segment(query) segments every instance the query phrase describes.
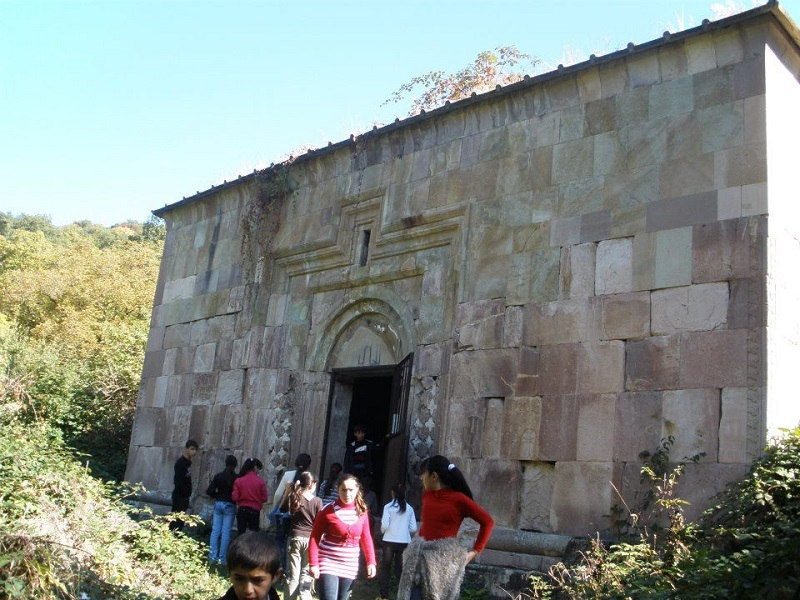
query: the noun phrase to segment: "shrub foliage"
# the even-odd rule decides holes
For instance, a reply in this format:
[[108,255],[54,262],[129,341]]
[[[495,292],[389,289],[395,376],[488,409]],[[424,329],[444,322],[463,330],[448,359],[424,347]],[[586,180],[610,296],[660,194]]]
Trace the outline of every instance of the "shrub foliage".
[[[680,507],[685,503],[674,495],[674,489],[681,472],[680,466],[659,475],[652,462],[643,468],[643,476],[651,482],[653,491],[651,499],[661,512],[655,515],[655,522],[666,515],[668,526],[653,528],[639,519],[640,515],[632,511],[627,536],[612,545],[594,538],[576,565],[560,564],[550,570],[547,577],[534,576],[529,596],[536,598],[686,599],[693,600],[724,598],[747,599],[773,598],[782,599],[796,598],[800,587],[800,570],[797,565],[800,557],[800,428],[795,428],[767,447],[746,478],[720,495],[718,503],[702,515],[698,522],[685,525]],[[659,451],[662,457],[668,443]]]
[[0,566],[0,598],[27,600],[33,599],[88,600],[111,598],[122,600],[189,599],[218,597],[227,583],[205,567],[206,550],[191,537],[170,533],[166,517],[157,517],[142,509],[136,509],[125,502],[127,491],[113,483],[104,483],[93,477],[62,443],[58,432],[41,423],[23,423],[16,419],[17,409],[8,394],[0,404]]

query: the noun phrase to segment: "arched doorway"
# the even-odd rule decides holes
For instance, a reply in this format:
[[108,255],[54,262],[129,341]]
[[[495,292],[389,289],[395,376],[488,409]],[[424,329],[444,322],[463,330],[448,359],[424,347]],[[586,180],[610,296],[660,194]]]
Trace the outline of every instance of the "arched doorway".
[[[347,443],[352,439],[352,427],[357,424],[363,425],[374,445],[372,486],[380,502],[388,501],[391,485],[405,481],[406,475],[408,434],[408,402],[413,353],[404,351],[410,344],[402,323],[398,324],[397,313],[386,306],[378,306],[374,300],[361,305],[361,309],[370,308],[369,312],[361,312],[355,307],[348,307],[349,319],[332,319],[333,324],[338,321],[338,333],[330,343],[326,368],[330,375],[330,380],[326,422],[320,469],[320,474],[324,476],[333,462],[343,462]],[[385,309],[377,312],[377,307]]]

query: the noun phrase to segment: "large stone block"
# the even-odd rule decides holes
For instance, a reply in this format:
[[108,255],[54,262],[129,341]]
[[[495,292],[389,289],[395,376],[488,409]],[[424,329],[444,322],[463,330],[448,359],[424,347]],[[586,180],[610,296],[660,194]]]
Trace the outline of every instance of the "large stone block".
[[524,341],[527,345],[538,346],[593,340],[599,339],[599,303],[594,297],[589,298],[576,298],[541,304],[529,304],[526,308],[526,317],[524,327]]
[[614,460],[618,462],[640,461],[641,452],[652,452],[658,449],[664,436],[662,412],[662,392],[634,392],[619,394],[616,401],[616,412],[615,437]]
[[519,496],[515,494],[508,494],[509,489],[519,489],[522,483],[522,471],[519,461],[511,461],[487,459],[474,459],[464,461],[459,467],[463,469],[466,478],[469,482],[476,497],[481,499],[482,505],[491,507],[493,517],[497,525],[501,526],[516,527],[519,511]]
[[633,292],[626,294],[616,294],[603,296],[600,301],[600,316],[601,322],[600,331],[601,339],[637,339],[647,337],[650,333],[650,315],[651,311],[650,292]]
[[241,369],[233,369],[235,370],[224,371],[220,372],[216,400],[216,404],[241,404],[243,397],[245,374],[245,370]]
[[649,118],[653,120],[668,117],[672,117],[690,112],[693,108],[693,78],[688,76],[653,85],[650,89],[649,106]]
[[747,330],[727,330],[685,333],[681,335],[680,364],[680,388],[709,388],[742,387],[747,385],[747,360],[748,353]]
[[556,463],[554,481],[551,520],[554,530],[564,534],[583,536],[590,535],[596,532],[606,533],[610,527],[610,508],[615,499],[612,483],[615,479],[615,469],[611,462],[562,462]]
[[601,461],[609,462],[613,460],[614,444],[614,439],[617,434],[615,427],[615,414],[616,394],[600,394],[598,395],[588,395],[580,398],[578,422],[577,427],[577,439],[576,460],[581,461]]
[[541,397],[527,397],[515,395],[505,399],[504,421],[502,428],[503,435],[502,444],[502,457],[517,460],[536,460],[539,454],[538,447],[541,418]]
[[632,291],[633,275],[633,239],[627,238],[602,241],[597,245],[595,283],[595,291],[597,295],[628,292]]
[[552,463],[542,462],[523,463],[523,477],[520,498],[520,504],[519,527],[524,529],[549,533],[553,531],[550,514],[553,490],[555,482],[555,467]]
[[136,411],[134,423],[131,436],[131,444],[135,446],[150,446],[154,444],[155,433],[158,421],[163,419],[164,410],[160,408],[153,408],[139,407]]
[[167,410],[167,422],[171,421],[169,428],[169,445],[178,448],[182,448],[187,440],[191,438],[191,430],[193,406],[176,406]]
[[206,373],[214,370],[216,344],[212,342],[198,346],[194,354],[193,372],[198,373]]
[[[757,222],[747,219],[731,219],[694,227],[692,240],[693,250],[692,279],[696,282],[720,281],[750,277],[752,268],[760,266],[761,262],[758,258],[761,254],[762,234]],[[756,260],[751,266],[751,255],[755,250]]]
[[540,367],[538,381],[538,387],[535,391],[536,395],[573,394],[577,392],[577,369],[579,348],[580,344],[558,344],[541,348],[539,356],[539,363]]
[[594,242],[561,248],[560,284],[560,297],[565,298],[586,297],[594,295],[595,259],[597,246]]
[[721,328],[726,324],[729,295],[727,282],[696,285],[653,291],[651,295],[652,315],[651,327],[653,335],[666,335],[683,331],[707,331]]
[[524,321],[525,312],[523,306],[508,306],[505,310],[504,319],[503,342],[504,347],[512,348],[522,346]]
[[640,391],[666,389],[674,389],[678,387],[680,380],[680,336],[676,335],[645,338],[640,341],[631,341],[626,344],[626,389],[632,391]]
[[[172,490],[171,486],[161,488],[159,485],[163,472],[167,470],[171,477],[173,470],[166,466],[170,460],[177,460],[177,455],[173,458],[169,449],[161,447],[142,447],[132,446],[129,455],[126,473],[126,481],[133,483],[141,483],[147,490]],[[168,484],[172,484],[170,479]]]
[[513,394],[513,386],[516,376],[518,358],[516,350],[477,350],[457,353],[452,356],[450,372],[452,384],[452,390],[451,397],[456,398],[495,397],[506,397]]
[[451,349],[450,342],[439,342],[441,343],[427,344],[422,346],[418,346],[416,352],[414,360],[414,374],[419,377],[428,376],[438,376],[447,371]]
[[667,119],[656,121],[650,121],[636,122],[622,127],[619,131],[619,139],[626,153],[626,165],[628,169],[633,169],[660,164],[666,154],[667,128]]
[[212,404],[215,400],[217,392],[218,376],[217,372],[201,373],[196,374],[191,378],[192,382],[192,404],[202,404],[207,405]]
[[580,344],[577,354],[577,392],[584,394],[597,394],[618,392],[624,390],[625,348],[624,341],[613,340],[602,342],[588,342]]
[[747,428],[749,419],[748,410],[748,396],[746,388],[723,388],[721,394],[721,401],[719,429],[719,463],[737,463],[742,464],[747,463],[749,459],[747,451]]
[[714,153],[715,168],[714,187],[719,188],[767,182],[766,144],[760,143],[752,143],[728,149],[720,150]]
[[714,190],[682,196],[663,198],[650,203],[647,208],[647,231],[652,232],[679,228],[689,226],[715,222],[717,217],[717,195]]
[[688,227],[659,231],[656,234],[655,246],[654,287],[668,287],[686,285],[691,284],[692,230]]
[[[695,158],[700,156],[702,152],[702,133],[698,121],[697,112],[681,115],[670,120],[667,127],[667,135],[666,160],[670,163],[691,157]],[[660,174],[659,187],[676,183],[664,177]],[[679,195],[682,192],[670,192],[668,196]],[[713,159],[712,161],[711,177],[713,181]],[[672,167],[674,176],[674,167],[681,163],[674,163]],[[704,190],[692,190],[696,191],[706,191]]]
[[553,160],[552,183],[563,183],[591,176],[593,172],[594,156],[594,146],[591,138],[583,138],[565,142],[553,146]]
[[718,435],[720,418],[720,402],[719,391],[715,389],[669,390],[663,393],[662,415],[664,419],[664,431],[667,436],[674,436],[674,443],[671,449],[671,457],[675,460],[687,460],[702,454],[705,460],[717,461],[719,439]]
[[543,396],[541,400],[541,423],[539,433],[539,460],[552,461],[571,461],[576,460],[578,423],[581,403],[579,397],[573,394]]
[[193,297],[195,286],[195,275],[190,276],[166,281],[164,287],[162,302],[166,304],[178,300],[183,300]]
[[[659,198],[684,198],[688,196],[693,198],[692,202],[697,204],[696,210],[701,209],[705,211],[698,214],[706,220],[716,219],[716,213],[710,209],[710,204],[716,209],[716,199],[713,191],[709,192],[713,187],[715,162],[712,154],[688,155],[684,154],[661,164],[659,170]],[[673,220],[676,227],[683,224],[679,219],[691,218],[696,215],[681,215],[672,211],[667,217]],[[666,226],[656,225],[655,229],[664,229],[669,228],[670,222]],[[658,212],[654,211],[650,213],[655,216]]]
[[684,507],[684,516],[688,521],[696,520],[704,510],[714,504],[715,497],[733,483],[742,480],[746,475],[749,469],[749,463],[727,464],[701,462],[697,464],[689,463],[684,466],[684,471],[678,481],[675,491],[676,497],[686,500],[689,504]]

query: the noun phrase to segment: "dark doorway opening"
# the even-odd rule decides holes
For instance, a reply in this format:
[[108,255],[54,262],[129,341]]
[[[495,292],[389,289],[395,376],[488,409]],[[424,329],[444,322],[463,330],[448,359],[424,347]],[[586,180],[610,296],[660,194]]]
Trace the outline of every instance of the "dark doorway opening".
[[413,353],[409,355],[396,365],[391,365],[361,368],[336,369],[332,374],[323,453],[320,473],[322,477],[326,475],[330,465],[335,462],[343,463],[347,444],[354,439],[352,434],[353,426],[359,424],[364,426],[368,437],[375,445],[373,453],[373,478],[371,486],[377,497],[380,506],[389,499],[391,486],[397,483],[405,483],[407,444],[407,406]]
[[380,377],[360,377],[354,379],[351,405],[349,415],[347,443],[353,440],[352,432],[355,425],[362,425],[365,429],[367,434],[366,438],[373,442],[373,479],[370,484],[380,503],[384,482],[384,440],[388,434],[390,399],[392,387],[392,376],[382,376]]

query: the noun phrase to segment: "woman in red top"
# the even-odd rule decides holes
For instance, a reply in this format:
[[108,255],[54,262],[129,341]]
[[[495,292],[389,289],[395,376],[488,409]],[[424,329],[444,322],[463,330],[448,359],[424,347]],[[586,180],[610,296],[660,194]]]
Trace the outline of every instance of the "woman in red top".
[[259,459],[247,458],[242,466],[239,476],[234,482],[231,498],[237,504],[237,527],[239,535],[246,530],[259,530],[260,524],[260,512],[263,504],[267,502],[268,497],[265,483],[258,474],[264,466]]
[[[398,600],[410,600],[435,597],[444,600],[458,599],[465,566],[486,546],[494,525],[492,517],[472,499],[472,492],[460,470],[444,456],[436,455],[423,461],[420,466],[421,478],[424,490],[422,497],[421,525],[417,536],[407,548],[404,555],[403,570],[397,596]],[[461,546],[457,538],[460,526],[467,516],[479,524],[479,531],[470,551]]]
[[359,564],[359,548],[364,552],[368,579],[376,575],[376,561],[372,537],[369,524],[369,516],[359,483],[355,476],[348,474],[341,474],[337,483],[338,499],[317,513],[311,532],[308,549],[310,570],[312,577],[320,580],[319,593],[320,600],[347,600],[352,583],[357,575]]

